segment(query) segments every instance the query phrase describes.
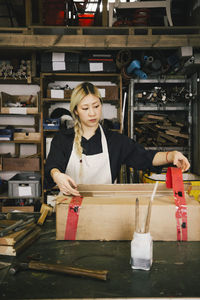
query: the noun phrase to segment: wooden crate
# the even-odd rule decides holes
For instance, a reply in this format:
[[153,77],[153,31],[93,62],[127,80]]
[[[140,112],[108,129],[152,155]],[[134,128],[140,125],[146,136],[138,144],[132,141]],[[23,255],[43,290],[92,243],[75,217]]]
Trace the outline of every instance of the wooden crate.
[[[38,113],[38,95],[12,95],[2,92],[1,93],[1,113],[8,114],[34,114]],[[17,106],[10,107],[9,108],[8,103],[13,103],[13,105],[14,105],[19,102],[24,106],[15,107]]]
[[[147,208],[154,188],[154,184],[117,184],[115,185],[79,185],[78,189],[83,197],[82,203],[78,215],[78,223],[76,235],[76,240],[132,240],[135,227],[135,206],[136,198],[139,198],[140,209],[140,228],[144,227],[147,212]],[[167,189],[165,184],[159,184],[153,203],[150,225],[150,231],[154,240],[177,241],[176,207],[172,189]],[[185,192],[186,204],[187,202],[188,238],[189,241],[200,241],[200,228],[199,224],[200,214],[200,203],[196,201]],[[56,239],[64,241],[67,224],[67,220],[69,205],[72,197],[66,196],[58,196],[56,207]]]
[[38,158],[3,158],[3,171],[40,171],[40,159]]
[[61,90],[47,89],[47,98],[58,99],[67,99],[69,100],[71,96],[72,92],[72,90]]
[[115,100],[119,100],[119,91],[117,86],[97,86],[100,92],[102,99],[105,100],[109,101],[110,99],[110,101]]
[[37,132],[31,133],[33,132],[22,132],[18,133],[14,133],[14,140],[27,141],[40,141],[41,139],[41,133]]

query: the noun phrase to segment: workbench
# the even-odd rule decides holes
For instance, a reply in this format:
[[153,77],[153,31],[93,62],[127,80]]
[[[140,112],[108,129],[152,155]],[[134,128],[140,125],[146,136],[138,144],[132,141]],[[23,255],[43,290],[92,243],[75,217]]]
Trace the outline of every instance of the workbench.
[[121,299],[127,298],[131,299],[139,297],[142,298],[158,298],[165,299],[169,297],[178,298],[196,297],[200,299],[199,278],[200,280],[200,242],[153,242],[153,264],[150,271],[132,270],[130,266],[130,241],[56,241],[55,224],[55,215],[47,218],[42,228],[40,236],[33,244],[16,257],[4,256],[0,256],[0,261],[13,264],[17,262],[26,260],[28,256],[39,253],[42,262],[63,264],[76,267],[90,269],[109,270],[108,279],[105,281],[83,277],[77,277],[69,275],[52,273],[44,271],[33,271],[31,270],[21,271],[12,276],[9,272],[9,266],[0,271],[0,299],[40,299],[101,298],[111,299],[116,298]]

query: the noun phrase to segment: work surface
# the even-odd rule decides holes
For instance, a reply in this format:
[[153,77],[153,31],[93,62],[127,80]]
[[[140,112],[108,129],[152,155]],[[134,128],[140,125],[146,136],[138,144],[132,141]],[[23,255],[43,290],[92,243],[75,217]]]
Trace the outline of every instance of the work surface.
[[13,263],[26,260],[28,256],[35,254],[40,254],[41,262],[63,264],[76,267],[90,269],[109,270],[108,279],[104,281],[82,277],[78,277],[62,274],[58,274],[42,271],[31,271],[33,270],[21,271],[14,275],[9,274],[9,267],[0,270],[0,299],[54,299],[85,298],[143,298],[147,297],[152,298],[166,298],[171,297],[176,298],[195,297],[200,298],[199,280],[200,278],[200,242],[153,242],[153,249],[154,255],[153,265],[150,271],[132,270],[130,266],[130,241],[111,242],[91,241],[56,241],[55,236],[55,216],[47,219],[45,224],[42,227],[40,238],[20,254],[16,257],[0,256],[0,262],[6,262]]

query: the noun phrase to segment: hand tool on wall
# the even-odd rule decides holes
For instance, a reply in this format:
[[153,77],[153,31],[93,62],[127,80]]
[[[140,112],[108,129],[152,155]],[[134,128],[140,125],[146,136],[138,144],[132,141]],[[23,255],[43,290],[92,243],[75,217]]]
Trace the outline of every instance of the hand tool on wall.
[[53,207],[49,205],[43,203],[40,210],[41,215],[37,222],[37,224],[42,225],[43,225],[44,222],[48,214],[49,216],[51,215],[53,211]]
[[41,271],[45,271],[57,273],[62,273],[76,276],[80,276],[93,278],[105,281],[107,278],[108,271],[106,270],[93,270],[66,266],[59,264],[52,264],[35,261],[31,261],[29,262],[25,262],[17,264],[10,268],[9,273],[13,275],[17,273],[18,271],[23,270],[28,270],[26,269]]

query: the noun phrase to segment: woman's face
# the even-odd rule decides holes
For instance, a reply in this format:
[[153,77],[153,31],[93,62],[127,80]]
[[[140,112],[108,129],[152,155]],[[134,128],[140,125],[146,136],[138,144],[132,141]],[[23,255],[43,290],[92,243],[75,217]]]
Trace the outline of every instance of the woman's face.
[[102,106],[101,102],[99,98],[91,94],[88,94],[88,95],[84,97],[78,105],[77,108],[76,112],[75,110],[76,115],[78,115],[83,128],[88,127],[93,127],[97,128],[102,114]]

